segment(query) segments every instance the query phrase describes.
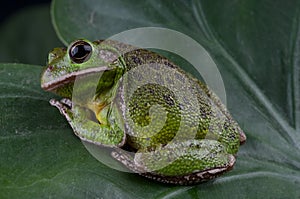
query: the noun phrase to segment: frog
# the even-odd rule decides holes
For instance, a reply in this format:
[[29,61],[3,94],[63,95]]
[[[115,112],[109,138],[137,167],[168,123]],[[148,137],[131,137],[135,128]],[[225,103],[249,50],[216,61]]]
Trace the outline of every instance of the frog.
[[[234,167],[239,146],[246,142],[246,135],[216,94],[204,83],[159,53],[120,42],[111,40],[102,40],[92,41],[84,39],[77,39],[66,48],[55,48],[48,54],[48,62],[41,76],[41,86],[45,91],[52,92],[59,96],[61,100],[51,99],[50,104],[58,109],[70,125],[75,135],[85,142],[102,147],[111,149],[110,156],[131,171],[145,177],[159,182],[178,185],[189,185],[201,183],[215,178],[229,171]],[[80,86],[76,86],[76,81],[81,81]]]

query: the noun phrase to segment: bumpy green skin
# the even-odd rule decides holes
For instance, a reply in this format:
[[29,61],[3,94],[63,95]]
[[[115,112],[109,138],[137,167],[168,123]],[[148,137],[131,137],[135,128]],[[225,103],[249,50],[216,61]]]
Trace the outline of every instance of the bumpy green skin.
[[[75,78],[69,76],[79,71],[88,71],[86,69],[106,67],[102,77],[98,83],[95,95],[88,99],[84,98],[80,100],[70,109],[71,104],[56,102],[52,102],[67,119],[77,136],[86,141],[103,146],[117,147],[112,156],[133,171],[145,176],[162,182],[180,184],[193,184],[211,179],[231,169],[235,161],[234,155],[238,152],[239,144],[245,141],[245,135],[215,94],[209,90],[207,86],[189,75],[165,58],[155,53],[142,49],[136,49],[132,46],[112,41],[101,42],[91,42],[94,51],[90,59],[80,64],[73,63],[69,57],[68,50],[56,49],[49,55],[49,64],[42,77],[42,87],[46,90],[54,92],[71,100]],[[87,96],[86,92],[92,88],[95,81],[89,81],[91,74],[84,72],[77,76],[87,79],[77,91],[77,96]],[[187,126],[181,134],[177,134],[183,121]],[[134,157],[119,149],[124,148],[136,154]],[[189,90],[194,98],[185,95],[184,90]],[[144,65],[149,66],[140,71],[136,69]],[[191,111],[196,105],[198,112]],[[153,109],[156,105],[160,107]]]

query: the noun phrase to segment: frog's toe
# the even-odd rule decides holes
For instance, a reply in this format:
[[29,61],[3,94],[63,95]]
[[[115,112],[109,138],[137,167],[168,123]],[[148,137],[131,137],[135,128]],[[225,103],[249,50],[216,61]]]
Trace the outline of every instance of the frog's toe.
[[67,120],[69,123],[72,120],[71,117],[72,114],[70,110],[70,106],[67,106],[66,103],[58,101],[54,99],[51,99],[49,102],[51,105],[56,107],[60,112]]
[[240,137],[239,139],[240,141],[240,145],[244,144],[246,141],[246,137],[245,133],[241,130],[239,133]]
[[135,163],[133,158],[130,154],[132,153],[130,152],[128,152],[122,149],[115,149],[111,154],[112,157],[123,164],[124,166],[132,172],[137,173],[143,173],[147,172],[141,167],[138,167]]
[[72,101],[71,100],[67,98],[64,98],[60,100],[61,103],[69,107],[70,108],[72,108]]

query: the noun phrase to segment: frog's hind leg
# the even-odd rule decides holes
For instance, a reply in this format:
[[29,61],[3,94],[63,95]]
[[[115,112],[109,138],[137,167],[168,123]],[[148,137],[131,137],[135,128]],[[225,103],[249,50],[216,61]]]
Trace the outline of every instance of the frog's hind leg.
[[194,184],[206,181],[212,179],[233,168],[235,162],[235,158],[233,155],[226,152],[226,147],[216,140],[189,140],[176,143],[174,142],[153,151],[136,153],[134,160],[135,165],[146,170],[147,171],[139,174],[149,178],[166,183],[179,184],[183,185]]
[[125,141],[125,135],[123,131],[116,125],[112,126],[108,124],[106,125],[101,124],[95,120],[95,115],[93,119],[93,113],[87,108],[72,104],[72,102],[68,99],[63,99],[60,101],[54,100],[56,99],[51,99],[50,102],[51,105],[56,107],[60,112],[65,117],[72,128],[74,132],[81,140],[98,145],[103,146],[112,146],[110,147],[118,146],[122,146]]
[[141,173],[139,174],[150,179],[158,181],[164,183],[174,184],[181,185],[193,185],[205,182],[213,179],[228,171],[233,167],[235,160],[234,156],[230,154],[230,161],[228,166],[219,167],[200,171],[191,173],[190,174],[174,176],[165,175],[154,172],[149,172]]

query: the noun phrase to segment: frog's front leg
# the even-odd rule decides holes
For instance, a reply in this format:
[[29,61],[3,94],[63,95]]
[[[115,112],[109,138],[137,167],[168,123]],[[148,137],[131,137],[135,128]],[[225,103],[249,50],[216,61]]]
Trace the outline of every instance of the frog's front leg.
[[64,115],[68,122],[71,126],[75,133],[81,140],[89,142],[95,144],[103,146],[122,146],[125,140],[125,136],[122,130],[116,124],[112,126],[108,124],[101,124],[93,119],[93,116],[91,117],[92,112],[88,109],[77,105],[72,104],[71,100],[65,98],[60,101],[53,99],[50,100],[50,104],[58,109],[62,115]]
[[144,176],[161,182],[177,184],[194,184],[212,179],[233,168],[235,162],[235,158],[232,154],[228,154],[225,147],[219,142],[215,140],[188,140],[180,143],[172,143],[149,152],[138,151],[135,155],[134,159],[124,153],[125,152],[114,153],[113,157],[117,159],[132,170]]

